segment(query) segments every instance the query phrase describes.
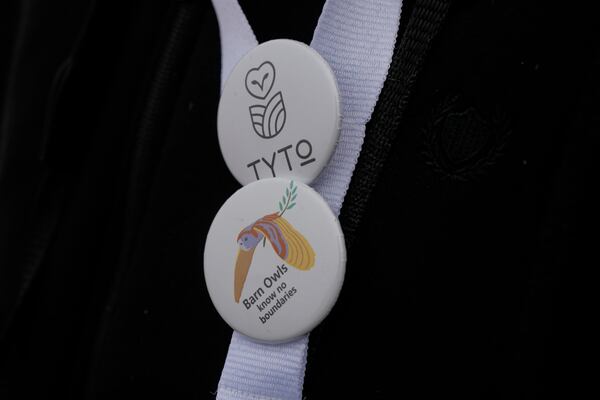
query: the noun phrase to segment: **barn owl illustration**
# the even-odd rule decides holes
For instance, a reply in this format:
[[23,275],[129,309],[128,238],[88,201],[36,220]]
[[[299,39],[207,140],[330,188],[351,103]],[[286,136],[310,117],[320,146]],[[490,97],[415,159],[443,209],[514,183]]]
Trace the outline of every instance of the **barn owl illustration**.
[[297,194],[293,180],[286,190],[286,194],[279,203],[279,212],[266,215],[243,229],[237,236],[237,242],[239,246],[234,273],[234,295],[235,303],[239,302],[256,247],[262,242],[264,247],[266,240],[278,256],[288,264],[300,270],[310,270],[315,264],[315,253],[308,240],[284,218],[283,214],[294,207]]

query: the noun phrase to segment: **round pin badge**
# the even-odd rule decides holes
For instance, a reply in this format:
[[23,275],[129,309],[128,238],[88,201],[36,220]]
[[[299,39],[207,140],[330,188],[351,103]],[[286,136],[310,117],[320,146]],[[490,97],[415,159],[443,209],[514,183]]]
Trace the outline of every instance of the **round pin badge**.
[[220,147],[227,166],[238,181],[244,185],[259,179],[279,177],[292,179],[309,184],[317,177],[329,160],[336,146],[340,129],[340,100],[335,76],[329,65],[315,50],[301,42],[279,39],[263,43],[246,54],[234,68],[226,82],[219,103],[217,124]]
[[299,182],[277,178],[256,181],[238,190],[223,205],[214,219],[207,236],[204,255],[204,273],[209,295],[220,316],[234,329],[257,341],[272,343],[286,342],[309,332],[325,318],[337,300],[344,279],[346,256],[343,234],[338,221],[323,198],[310,187]]

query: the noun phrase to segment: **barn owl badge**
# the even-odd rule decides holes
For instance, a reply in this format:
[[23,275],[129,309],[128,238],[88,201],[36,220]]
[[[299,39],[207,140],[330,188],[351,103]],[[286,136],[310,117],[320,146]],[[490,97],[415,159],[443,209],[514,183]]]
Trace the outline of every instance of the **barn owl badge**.
[[239,302],[255,250],[262,243],[264,248],[267,241],[278,256],[289,265],[303,271],[311,269],[315,262],[315,253],[309,242],[299,231],[295,229],[289,221],[283,217],[284,213],[294,208],[297,196],[297,187],[292,180],[279,203],[279,211],[263,216],[250,225],[241,230],[237,237],[237,243],[239,248],[235,265],[234,278],[234,302]]

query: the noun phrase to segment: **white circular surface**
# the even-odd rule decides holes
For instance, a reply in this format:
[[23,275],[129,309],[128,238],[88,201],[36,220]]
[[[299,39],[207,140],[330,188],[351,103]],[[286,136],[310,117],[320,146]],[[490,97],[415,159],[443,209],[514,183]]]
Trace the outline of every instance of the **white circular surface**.
[[258,341],[274,343],[289,341],[309,332],[325,318],[336,301],[344,279],[346,255],[343,234],[338,221],[327,204],[317,192],[302,183],[277,178],[257,181],[240,189],[225,202],[214,219],[207,237],[204,256],[204,274],[210,297],[222,318],[234,329]]
[[244,56],[232,71],[224,87],[219,104],[217,125],[219,141],[222,153],[228,167],[237,180],[243,185],[264,178],[281,177],[293,179],[309,184],[317,177],[329,160],[336,146],[340,129],[340,102],[335,76],[328,64],[313,48],[296,41],[281,39],[262,43]]

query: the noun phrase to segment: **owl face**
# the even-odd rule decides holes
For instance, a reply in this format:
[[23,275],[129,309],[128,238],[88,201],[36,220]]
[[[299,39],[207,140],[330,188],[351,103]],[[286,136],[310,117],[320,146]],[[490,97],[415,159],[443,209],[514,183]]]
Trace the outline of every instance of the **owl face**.
[[262,234],[254,230],[243,230],[238,236],[238,244],[242,250],[247,251],[256,247],[260,241],[263,237]]

